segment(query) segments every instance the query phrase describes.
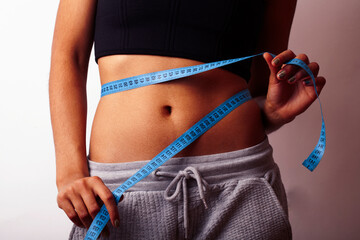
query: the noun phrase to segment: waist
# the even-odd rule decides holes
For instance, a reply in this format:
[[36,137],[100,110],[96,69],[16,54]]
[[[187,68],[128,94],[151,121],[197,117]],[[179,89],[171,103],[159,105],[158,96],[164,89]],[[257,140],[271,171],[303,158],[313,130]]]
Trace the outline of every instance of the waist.
[[[198,156],[182,157],[171,158],[156,170],[152,173],[129,189],[128,191],[139,191],[143,190],[150,191],[160,191],[165,189],[173,179],[162,176],[156,172],[163,172],[176,174],[181,171],[190,166],[196,168],[204,179],[210,184],[217,184],[230,181],[235,179],[236,181],[251,178],[258,178],[263,177],[269,171],[276,168],[272,154],[272,148],[266,137],[263,141],[253,146],[244,149],[223,153]],[[121,163],[103,163],[95,162],[88,158],[89,170],[91,176],[99,176],[110,189],[112,191],[129,178],[150,161],[149,160]],[[190,182],[190,187],[195,186],[196,182]]]
[[[90,143],[90,155],[92,160],[102,162],[124,162],[150,159],[162,150],[199,120],[223,102],[238,92],[247,88],[246,81],[239,76],[221,69],[216,69],[200,74],[172,81],[134,89],[105,96],[100,101],[94,119]],[[218,123],[195,142],[176,156],[192,156],[232,151],[248,147],[256,144],[263,140],[265,136],[262,124],[260,110],[256,103],[252,100],[240,106]],[[172,68],[181,65],[187,66],[185,62],[172,62],[172,59],[168,59]],[[101,83],[109,82],[108,76],[112,76],[112,80],[117,80],[116,74],[109,73]],[[145,67],[140,63],[138,74],[142,74]],[[160,64],[160,68],[171,68]],[[126,70],[123,77],[128,77]],[[148,63],[145,58],[144,63]]]

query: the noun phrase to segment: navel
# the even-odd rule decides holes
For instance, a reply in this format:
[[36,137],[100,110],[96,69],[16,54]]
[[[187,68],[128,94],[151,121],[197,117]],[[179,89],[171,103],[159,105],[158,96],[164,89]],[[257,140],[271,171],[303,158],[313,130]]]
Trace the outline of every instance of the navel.
[[172,106],[167,105],[163,107],[163,111],[165,115],[170,116],[172,112]]

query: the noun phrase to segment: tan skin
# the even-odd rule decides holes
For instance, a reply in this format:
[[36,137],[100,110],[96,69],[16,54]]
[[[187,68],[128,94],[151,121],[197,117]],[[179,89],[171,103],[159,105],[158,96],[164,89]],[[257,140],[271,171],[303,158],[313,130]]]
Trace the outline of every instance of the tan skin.
[[[305,85],[306,74],[297,67],[290,65],[283,66],[284,62],[297,57],[306,62],[316,77],[316,85],[319,93],[325,84],[325,78],[318,76],[319,67],[317,63],[310,62],[306,54],[295,55],[291,50],[287,50],[288,38],[295,9],[296,1],[282,0],[273,0],[268,2],[264,25],[258,46],[259,52],[265,50],[278,54],[274,60],[268,53],[254,60],[252,68],[252,77],[249,84],[241,77],[222,69],[214,70],[191,77],[105,96],[100,100],[94,120],[91,134],[89,154],[92,161],[111,163],[151,159],[203,116],[234,94],[244,89],[249,88],[253,96],[263,100],[260,106],[254,99],[240,106],[177,156],[193,156],[231,151],[245,148],[261,142],[268,133],[291,121],[298,115],[307,109],[316,98],[313,87]],[[93,40],[94,23],[96,0],[61,0],[56,21],[52,50],[51,66],[49,86],[51,118],[53,129],[56,154],[58,198],[58,205],[77,226],[88,228],[99,210],[103,201],[109,211],[112,226],[118,226],[120,218],[115,201],[110,191],[103,183],[99,177],[90,177],[87,167],[86,148],[86,82],[89,57]],[[127,77],[155,71],[200,64],[201,62],[188,59],[148,55],[112,55],[100,58],[98,62],[101,84]],[[295,75],[295,82],[287,81]],[[285,71],[282,77],[278,76],[281,71]]]

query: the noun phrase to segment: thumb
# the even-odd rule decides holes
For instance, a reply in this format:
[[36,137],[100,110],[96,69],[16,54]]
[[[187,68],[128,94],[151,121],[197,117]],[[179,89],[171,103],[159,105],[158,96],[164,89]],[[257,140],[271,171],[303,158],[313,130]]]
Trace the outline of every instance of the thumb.
[[267,52],[266,51],[263,55],[263,57],[265,60],[268,66],[270,71],[269,84],[271,84],[278,83],[279,81],[276,76],[276,75],[281,68],[281,66],[273,66],[272,61],[274,58]]

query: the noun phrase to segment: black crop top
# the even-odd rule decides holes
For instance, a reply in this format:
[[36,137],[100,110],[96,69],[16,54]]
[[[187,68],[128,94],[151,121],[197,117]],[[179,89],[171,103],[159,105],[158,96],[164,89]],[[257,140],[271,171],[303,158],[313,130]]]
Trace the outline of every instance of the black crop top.
[[[146,54],[179,57],[191,59],[203,62],[209,62],[253,55],[261,25],[265,6],[264,0],[98,0],[95,23],[95,58],[97,62],[100,57],[115,54]],[[248,81],[250,77],[251,60],[248,60],[222,67],[244,78]]]

